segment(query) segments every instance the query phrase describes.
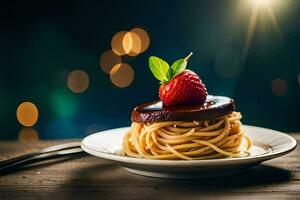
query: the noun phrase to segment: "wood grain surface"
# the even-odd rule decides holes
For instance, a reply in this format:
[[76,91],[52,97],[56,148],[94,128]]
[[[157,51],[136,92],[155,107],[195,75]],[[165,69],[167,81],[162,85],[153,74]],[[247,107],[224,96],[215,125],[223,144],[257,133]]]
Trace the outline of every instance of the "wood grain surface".
[[[300,199],[300,149],[298,146],[295,151],[283,157],[266,162],[241,174],[227,177],[195,180],[171,180],[145,177],[129,173],[114,163],[106,160],[86,155],[79,157],[73,157],[58,159],[47,161],[20,169],[9,173],[0,175],[0,199],[51,199],[55,200],[62,199],[157,199],[267,199]],[[52,145],[61,143],[70,142],[70,140],[61,140],[59,141],[41,141],[34,143],[24,143],[9,141],[0,141],[0,160],[33,151],[33,150]],[[299,143],[300,137],[300,133],[298,134],[291,134]]]

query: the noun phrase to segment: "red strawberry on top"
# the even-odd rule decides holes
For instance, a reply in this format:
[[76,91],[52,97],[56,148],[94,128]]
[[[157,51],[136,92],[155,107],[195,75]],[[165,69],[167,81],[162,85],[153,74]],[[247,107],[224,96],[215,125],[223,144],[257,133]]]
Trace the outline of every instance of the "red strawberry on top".
[[207,95],[207,91],[204,84],[202,82],[198,75],[192,71],[188,70],[185,70],[172,79],[167,83],[161,85],[159,91],[159,96],[162,101],[166,106],[177,105],[190,105],[201,104],[205,102]]
[[159,96],[162,101],[164,105],[168,106],[179,105],[190,105],[201,104],[205,102],[207,95],[207,91],[204,85],[201,80],[197,74],[190,70],[186,70],[187,61],[191,57],[192,53],[184,59],[180,59],[174,62],[171,67],[168,64],[168,63],[157,57],[151,56],[149,59],[149,63],[150,69],[156,78],[161,81],[161,85],[159,91]]

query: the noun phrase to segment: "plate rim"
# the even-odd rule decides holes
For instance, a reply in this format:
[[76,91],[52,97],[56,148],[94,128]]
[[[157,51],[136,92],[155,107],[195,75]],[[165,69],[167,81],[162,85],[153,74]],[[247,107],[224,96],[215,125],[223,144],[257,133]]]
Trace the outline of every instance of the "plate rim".
[[228,164],[247,163],[260,162],[268,160],[285,155],[293,151],[297,146],[297,141],[291,136],[285,133],[272,129],[255,126],[249,125],[242,125],[245,127],[260,129],[264,131],[274,131],[281,135],[281,137],[287,137],[292,143],[288,146],[275,152],[273,151],[267,154],[264,154],[251,157],[231,158],[210,159],[204,160],[160,160],[141,158],[136,158],[127,156],[123,156],[104,152],[96,150],[87,146],[85,142],[88,138],[100,133],[109,132],[115,130],[129,129],[131,127],[125,127],[115,128],[97,132],[85,137],[81,142],[81,147],[85,152],[94,156],[113,161],[123,163],[134,164],[163,166],[167,166],[174,165],[172,166],[201,165],[221,165]]

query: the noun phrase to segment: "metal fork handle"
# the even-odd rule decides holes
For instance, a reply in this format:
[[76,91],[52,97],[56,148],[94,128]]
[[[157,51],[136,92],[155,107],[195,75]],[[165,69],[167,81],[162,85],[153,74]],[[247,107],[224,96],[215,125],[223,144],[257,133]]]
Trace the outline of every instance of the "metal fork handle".
[[21,161],[29,159],[42,154],[39,152],[33,152],[35,153],[30,153],[23,155],[19,156],[4,160],[0,162],[0,170],[1,168],[14,163],[21,162]]
[[74,149],[69,149],[51,152],[40,154],[30,158],[24,159],[14,162],[12,162],[6,165],[1,166],[0,169],[0,175],[1,173],[1,172],[5,172],[19,167],[24,166],[37,162],[41,161],[46,160],[57,158],[70,155],[80,154],[84,152],[81,148],[72,148]]
[[51,146],[40,150],[36,152],[26,154],[12,158],[1,161],[0,162],[0,169],[8,165],[20,162],[24,160],[27,160],[36,156],[44,154],[58,151],[75,148],[80,148],[80,142],[71,142],[73,143],[58,144],[60,145]]

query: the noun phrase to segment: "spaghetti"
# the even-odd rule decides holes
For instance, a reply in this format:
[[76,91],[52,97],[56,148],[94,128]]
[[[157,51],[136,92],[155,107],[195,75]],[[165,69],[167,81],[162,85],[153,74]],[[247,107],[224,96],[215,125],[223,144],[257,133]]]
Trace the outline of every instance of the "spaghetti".
[[125,136],[123,142],[123,154],[133,157],[152,159],[176,159],[191,160],[210,159],[226,157],[240,157],[249,155],[249,150],[251,146],[251,141],[242,127],[240,120],[242,116],[239,112],[232,112],[232,113],[216,119],[212,120],[186,122],[182,121],[170,121],[150,123],[139,123],[133,122],[129,131]]

